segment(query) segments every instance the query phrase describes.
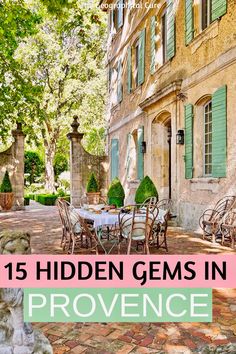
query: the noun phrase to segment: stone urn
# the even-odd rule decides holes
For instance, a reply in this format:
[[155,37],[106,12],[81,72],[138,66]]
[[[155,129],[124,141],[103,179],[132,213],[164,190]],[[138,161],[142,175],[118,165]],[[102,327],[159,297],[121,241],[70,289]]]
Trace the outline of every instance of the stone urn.
[[10,192],[11,193],[0,193],[0,206],[3,211],[7,211],[11,209],[13,205],[14,197],[14,193]]
[[101,194],[100,192],[87,192],[86,195],[88,203],[89,204],[99,204],[99,202]]

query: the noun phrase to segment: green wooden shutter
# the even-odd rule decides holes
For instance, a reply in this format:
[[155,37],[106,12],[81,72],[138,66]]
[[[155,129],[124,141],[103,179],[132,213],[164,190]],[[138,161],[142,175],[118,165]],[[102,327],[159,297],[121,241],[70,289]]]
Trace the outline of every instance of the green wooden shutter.
[[189,179],[193,178],[193,106],[192,104],[188,104],[186,105],[185,106],[185,179]]
[[139,180],[143,179],[144,175],[144,155],[141,150],[142,146],[142,142],[144,141],[144,127],[142,126],[138,128],[138,143],[137,160],[137,177]]
[[128,48],[127,65],[127,87],[128,93],[131,93],[132,91],[132,58],[131,47]]
[[224,15],[227,11],[227,0],[212,0],[212,21],[213,21],[219,18]]
[[151,74],[154,74],[155,70],[156,51],[156,17],[154,16],[152,17],[151,18],[151,59],[150,70]]
[[213,177],[226,177],[226,170],[227,148],[227,87],[223,86],[214,93],[212,97],[212,173]]
[[167,10],[166,14],[167,18],[167,58],[168,60],[174,57],[175,53],[175,18],[173,8],[173,0],[167,0]]
[[119,140],[117,139],[112,139],[111,142],[111,180],[112,180],[117,177],[119,177]]
[[123,26],[123,14],[124,10],[123,5],[123,0],[119,0],[117,3],[117,27],[119,28]]
[[185,0],[185,41],[186,45],[187,45],[192,41],[194,32],[193,25],[193,0]]
[[146,31],[144,28],[140,34],[139,40],[138,55],[138,85],[139,85],[143,84],[145,75],[145,35]]
[[127,144],[126,161],[126,166],[125,164],[127,177],[128,179],[130,176],[130,167],[131,159],[130,152],[131,142],[132,136],[130,132],[128,135],[127,133]]
[[122,76],[122,64],[121,60],[119,60],[117,68],[117,100],[119,104],[123,99],[123,93]]

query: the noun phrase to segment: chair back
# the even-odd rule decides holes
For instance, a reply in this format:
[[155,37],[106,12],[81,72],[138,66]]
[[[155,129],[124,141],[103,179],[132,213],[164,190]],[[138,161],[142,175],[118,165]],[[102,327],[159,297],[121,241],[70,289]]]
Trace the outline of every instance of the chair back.
[[153,229],[153,225],[158,215],[158,209],[153,207],[151,209],[147,207],[145,212],[140,212],[137,207],[133,207],[130,213],[126,214],[119,214],[119,223],[121,236],[124,235],[129,239],[134,239],[140,238],[149,239]]
[[217,202],[213,210],[209,220],[211,221],[220,219],[231,209],[235,206],[236,202],[236,196],[225,196]]
[[155,206],[157,202],[157,197],[151,197],[147,198],[141,205],[141,208],[153,206]]

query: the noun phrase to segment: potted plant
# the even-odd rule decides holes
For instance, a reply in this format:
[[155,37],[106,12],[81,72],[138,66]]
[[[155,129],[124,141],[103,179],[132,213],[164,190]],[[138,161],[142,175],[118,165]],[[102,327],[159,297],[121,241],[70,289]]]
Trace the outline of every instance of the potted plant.
[[91,174],[88,181],[86,191],[87,192],[86,194],[88,201],[89,204],[97,204],[99,203],[100,193],[98,185],[98,182],[96,178],[94,173],[91,173]]
[[108,191],[108,199],[109,205],[114,205],[117,207],[121,207],[124,205],[124,201],[125,195],[124,189],[119,179],[117,178],[115,178],[111,183],[111,184]]
[[144,203],[146,199],[153,197],[157,197],[158,199],[158,193],[156,188],[153,182],[149,177],[150,176],[145,176],[141,182],[136,192],[135,196],[135,200],[136,204],[140,204]]
[[12,187],[8,171],[6,171],[0,187],[0,205],[2,209],[2,210],[6,211],[11,209],[13,205],[14,195],[12,192]]

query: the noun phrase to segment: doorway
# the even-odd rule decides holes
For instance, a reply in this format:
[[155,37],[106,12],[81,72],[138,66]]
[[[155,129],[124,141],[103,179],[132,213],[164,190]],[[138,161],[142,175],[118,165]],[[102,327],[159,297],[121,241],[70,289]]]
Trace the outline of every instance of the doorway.
[[172,158],[171,154],[172,146],[172,137],[171,120],[170,113],[166,112],[158,116],[152,123],[152,177],[154,182],[157,187],[160,199],[171,199],[172,195]]

